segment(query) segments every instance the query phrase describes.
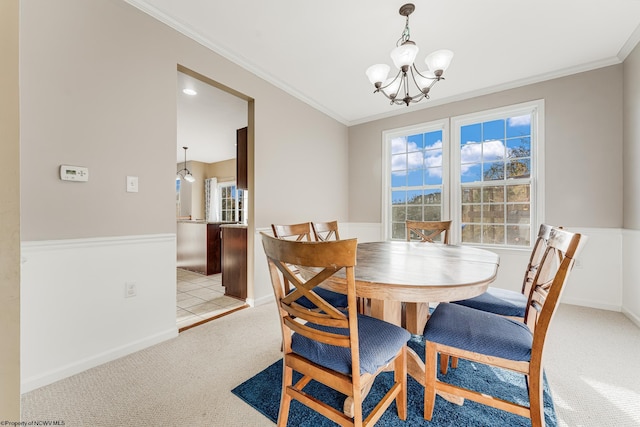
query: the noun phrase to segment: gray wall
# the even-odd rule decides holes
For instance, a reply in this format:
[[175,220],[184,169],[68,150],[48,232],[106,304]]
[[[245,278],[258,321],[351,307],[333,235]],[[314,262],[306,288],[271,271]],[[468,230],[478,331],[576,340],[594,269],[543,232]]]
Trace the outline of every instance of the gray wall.
[[624,229],[640,230],[640,109],[640,45],[637,45],[624,62],[624,146],[623,150],[624,168]]
[[19,0],[3,0],[0,4],[0,66],[2,70],[0,74],[0,167],[0,180],[3,184],[0,188],[0,339],[2,346],[0,353],[0,420],[18,421],[20,417],[20,237],[20,215],[19,194],[20,189],[19,168],[19,141],[18,26]]
[[[349,188],[350,199],[349,210],[351,222],[381,222],[381,158],[382,154],[381,131],[539,99],[545,99],[545,175],[546,191],[544,220],[550,223],[570,225],[576,227],[607,227],[618,228],[622,226],[622,95],[623,91],[622,64],[536,84],[435,107],[363,124],[349,128],[349,153],[350,157]],[[447,80],[444,84],[456,84]]]
[[[176,68],[180,64],[255,99],[255,187],[250,195],[255,198],[255,225],[267,226],[272,222],[316,218],[347,219],[347,190],[342,184],[346,179],[347,132],[346,127],[125,3],[117,1],[62,0],[54,2],[21,1],[21,127],[22,203],[23,241],[110,236],[135,235],[175,232],[175,224]],[[60,181],[57,174],[61,163],[89,167],[89,183],[72,183]],[[140,193],[126,193],[125,186],[126,175],[139,176]],[[320,152],[314,160],[309,153]],[[332,165],[332,173],[327,173],[327,165]]]

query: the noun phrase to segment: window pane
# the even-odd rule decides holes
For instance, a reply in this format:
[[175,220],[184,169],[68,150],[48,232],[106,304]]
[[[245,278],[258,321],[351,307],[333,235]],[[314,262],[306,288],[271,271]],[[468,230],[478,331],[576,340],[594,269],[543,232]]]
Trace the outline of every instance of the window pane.
[[525,184],[523,185],[511,185],[507,186],[507,202],[530,202],[530,184]]
[[425,160],[424,162],[427,167],[431,167],[442,166],[442,150],[440,149],[436,149],[432,150],[429,150],[425,151]]
[[442,132],[443,131],[439,130],[437,131],[429,132],[424,134],[425,144],[424,148],[427,149],[433,148],[442,147]]
[[530,159],[520,159],[518,160],[512,160],[507,163],[507,178],[526,178],[530,177]]
[[504,186],[491,186],[489,187],[484,187],[482,191],[483,197],[482,201],[485,203],[502,203],[505,201]]
[[512,137],[531,134],[531,114],[528,114],[520,116],[512,117],[508,119],[507,128],[507,137]]
[[531,141],[529,137],[523,137],[521,138],[507,139],[507,147],[508,157],[513,158],[525,157],[529,157],[531,152]]
[[467,243],[481,243],[481,225],[466,224],[468,225],[462,224],[462,234],[461,238],[462,242]]
[[408,172],[407,177],[407,181],[406,185],[409,186],[421,186],[423,183],[423,170],[421,169],[419,170],[413,170]]
[[397,138],[393,138],[391,141],[391,153],[394,154],[401,153],[405,153],[407,150],[407,142],[405,138],[403,137],[399,137]]
[[439,190],[427,190],[425,191],[424,200],[424,204],[428,205],[429,204],[441,204],[442,202],[442,192]]
[[408,153],[407,157],[408,165],[407,169],[416,169],[423,168],[424,161],[423,160],[423,153],[421,150],[420,152],[416,152]]
[[530,210],[530,204],[514,204],[512,205],[507,205],[507,223],[512,224],[529,224],[531,215]]
[[504,139],[505,135],[505,120],[499,119],[501,120],[496,120],[483,123],[483,141],[486,141],[496,139]]
[[482,131],[481,124],[476,124],[468,125],[460,127],[461,142],[460,140],[461,145],[465,145],[469,142],[480,142],[482,139]]
[[488,244],[500,244],[500,245],[505,243],[505,227],[501,225],[488,225],[483,227],[483,234],[482,239],[483,243]]
[[423,134],[417,134],[415,135],[411,135],[407,137],[407,151],[413,151],[420,150],[424,148],[424,145]]
[[407,157],[405,153],[397,155],[392,155],[391,162],[391,170],[394,171],[399,171],[406,170],[407,168]]
[[425,206],[424,209],[424,220],[427,221],[440,221],[441,219],[441,207],[439,206],[429,205],[431,206]]
[[506,158],[506,150],[504,142],[501,140],[490,140],[482,144],[483,156],[483,161],[493,161]]
[[406,198],[406,191],[393,191],[392,194],[392,203],[393,205],[400,204],[405,204],[407,199]]
[[478,188],[463,187],[462,190],[462,203],[477,203],[481,202],[481,190],[482,189]]
[[411,190],[413,191],[408,191],[406,192],[407,196],[407,203],[410,204],[422,204],[422,190]]
[[423,219],[423,209],[422,205],[418,206],[413,206],[413,205],[407,207],[407,220],[422,221]]
[[407,185],[407,176],[406,172],[399,172],[397,173],[393,173],[391,177],[391,186],[394,187],[403,187]]
[[441,185],[442,183],[442,170],[441,166],[436,168],[429,168],[425,170],[425,184],[428,185]]
[[481,219],[481,206],[483,205],[477,204],[470,205],[462,205],[462,223],[469,223],[473,222],[480,223]]
[[406,208],[403,204],[403,206],[393,206],[392,209],[392,221],[395,222],[404,222],[406,219]]
[[472,182],[476,182],[481,181],[482,174],[481,165],[479,164],[472,165],[462,165],[461,170],[461,183]]
[[392,224],[391,237],[393,239],[405,240],[406,238],[406,225],[403,221],[403,223],[394,223]]
[[504,223],[504,205],[500,204],[484,204],[483,207],[483,223]]
[[530,226],[509,226],[507,229],[507,244],[517,246],[528,247],[530,244]]
[[492,162],[484,163],[483,168],[484,169],[483,176],[485,181],[504,180],[504,163],[501,161],[497,162]]

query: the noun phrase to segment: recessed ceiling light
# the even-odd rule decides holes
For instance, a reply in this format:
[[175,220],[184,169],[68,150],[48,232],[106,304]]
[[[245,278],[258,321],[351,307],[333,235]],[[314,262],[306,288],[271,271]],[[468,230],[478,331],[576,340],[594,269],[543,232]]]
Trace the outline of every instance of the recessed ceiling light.
[[192,96],[197,94],[197,93],[194,89],[186,88],[187,89],[183,89],[183,93],[187,94]]

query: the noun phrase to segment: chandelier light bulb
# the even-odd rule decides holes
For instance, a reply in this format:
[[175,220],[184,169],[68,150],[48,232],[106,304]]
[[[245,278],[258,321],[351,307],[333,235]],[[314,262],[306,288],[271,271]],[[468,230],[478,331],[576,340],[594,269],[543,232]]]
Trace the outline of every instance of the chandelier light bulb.
[[394,81],[394,78],[390,78],[386,80],[383,87],[385,88],[384,90],[387,95],[391,98],[395,98],[399,92],[400,87],[402,82],[402,80],[400,77],[396,77]]
[[390,70],[390,66],[386,64],[378,64],[371,66],[366,70],[366,74],[370,82],[378,87],[383,82],[387,80],[388,74]]
[[398,69],[402,69],[404,67],[409,67],[413,64],[418,53],[420,49],[412,42],[405,42],[405,43],[397,47],[392,50],[390,55],[392,60],[394,64]]
[[444,72],[449,66],[454,55],[452,51],[444,49],[433,52],[425,58],[425,62],[429,70],[435,74],[437,70]]

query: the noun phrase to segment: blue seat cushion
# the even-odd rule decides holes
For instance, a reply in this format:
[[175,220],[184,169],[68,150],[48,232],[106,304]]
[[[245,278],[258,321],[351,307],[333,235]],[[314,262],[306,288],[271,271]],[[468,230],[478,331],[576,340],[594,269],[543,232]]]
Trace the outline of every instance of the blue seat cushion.
[[427,322],[424,332],[425,340],[478,353],[494,356],[516,361],[530,361],[533,337],[528,327],[522,322],[506,318],[498,315],[451,303],[440,303],[436,308]]
[[486,292],[476,297],[464,300],[457,301],[453,301],[453,303],[504,316],[524,317],[527,302],[527,298],[522,293],[499,288],[489,287]]
[[[360,373],[375,373],[380,367],[388,364],[410,338],[410,334],[407,330],[384,321],[364,315],[358,315],[358,330],[360,361]],[[340,347],[322,343],[312,340],[295,332],[292,337],[292,351],[321,366],[346,374],[350,375],[352,366],[351,359],[351,349],[344,347]],[[308,323],[306,324],[315,329],[344,335],[348,335],[348,329],[342,328],[329,327]]]
[[[316,294],[325,300],[330,304],[335,307],[340,308],[344,308],[348,306],[347,297],[346,295],[318,287],[315,287],[313,290]],[[303,296],[297,299],[296,302],[304,307],[308,309],[313,309],[317,307],[312,302],[308,298]]]

